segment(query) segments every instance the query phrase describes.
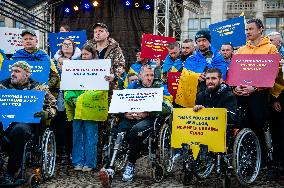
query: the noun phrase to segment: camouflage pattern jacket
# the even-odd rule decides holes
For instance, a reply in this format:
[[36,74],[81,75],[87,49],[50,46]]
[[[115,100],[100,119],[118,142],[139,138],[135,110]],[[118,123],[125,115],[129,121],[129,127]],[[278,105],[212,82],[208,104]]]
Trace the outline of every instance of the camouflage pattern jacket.
[[[116,75],[116,67],[120,66],[121,65],[125,66],[125,60],[121,49],[118,42],[117,42],[113,39],[112,38],[108,38],[108,45],[107,50],[104,56],[104,59],[111,59],[111,73]],[[92,46],[93,46],[94,49],[96,49],[96,43],[92,40],[88,40],[87,43],[88,44]],[[98,59],[99,57],[100,56],[96,53],[95,59]]]
[[42,90],[46,91],[46,93],[43,108],[44,111],[48,112],[48,119],[50,119],[54,117],[56,115],[57,111],[56,100],[54,96],[52,95],[48,89],[48,87],[44,85],[41,85],[37,82],[31,79],[28,80],[30,81],[26,84],[21,86],[17,85],[12,85],[11,80],[10,78],[7,79],[0,82],[0,89],[7,89],[26,90]]

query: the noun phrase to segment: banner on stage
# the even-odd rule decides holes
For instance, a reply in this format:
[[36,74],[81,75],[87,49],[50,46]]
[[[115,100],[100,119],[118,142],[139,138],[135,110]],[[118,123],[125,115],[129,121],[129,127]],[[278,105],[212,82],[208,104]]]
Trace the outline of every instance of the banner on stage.
[[168,72],[168,89],[170,93],[173,97],[173,101],[175,101],[176,95],[178,88],[180,78],[181,74],[180,72]]
[[216,50],[220,50],[223,43],[231,43],[233,47],[235,47],[242,46],[246,44],[245,23],[244,16],[239,16],[241,17],[234,18],[224,21],[209,25],[209,29],[211,34],[211,44]]
[[43,105],[46,91],[32,90],[23,90],[5,89],[1,89],[0,92],[0,121],[2,121],[4,131],[12,122],[27,123],[40,123],[40,118],[38,117],[34,117],[34,114],[43,110]]
[[112,99],[110,104],[109,113],[114,113],[135,112],[145,112],[158,111],[162,111],[163,93],[163,88],[144,88],[140,89],[134,89],[114,90],[113,92]]
[[168,43],[176,42],[176,39],[171,37],[166,37],[157,35],[149,34],[143,34],[142,37],[141,52],[141,56],[142,58],[155,59],[159,58],[160,60],[164,60],[168,53],[168,51],[167,47]]
[[174,108],[173,113],[172,133],[171,138],[171,146],[175,148],[181,148],[183,143],[188,144],[198,145],[202,144],[208,146],[209,151],[216,152],[226,152],[226,136],[227,114],[227,110],[224,108],[204,108],[198,111],[199,112],[194,112],[192,108]]
[[98,60],[64,60],[63,62],[61,80],[60,85],[60,89],[63,90],[109,90],[109,82],[105,80],[105,76],[106,76],[110,75],[111,61],[110,59],[100,59]]
[[[6,54],[13,54],[18,50],[23,49],[22,38],[21,34],[22,34],[23,29],[13,28],[4,27],[0,27],[0,49],[4,50]],[[37,30],[33,30],[35,31],[38,38],[39,38],[39,31]],[[39,47],[39,44],[36,46]]]
[[71,39],[75,42],[76,46],[77,47],[81,49],[85,43],[86,43],[87,39],[86,31],[84,30],[80,31],[63,32],[55,33],[48,33],[48,37],[50,46],[51,57],[53,58],[56,53],[60,48],[63,41],[67,38]]
[[226,82],[228,85],[233,86],[245,85],[259,87],[273,87],[277,73],[280,59],[281,59],[280,54],[237,54],[233,56],[228,72]]
[[[31,76],[30,78],[42,84],[48,85],[48,81],[50,69],[50,61],[24,61],[29,64],[31,68]],[[0,72],[0,81],[11,77],[11,72],[12,68],[11,68],[13,64],[19,61],[20,60],[4,60],[2,64],[2,68]]]

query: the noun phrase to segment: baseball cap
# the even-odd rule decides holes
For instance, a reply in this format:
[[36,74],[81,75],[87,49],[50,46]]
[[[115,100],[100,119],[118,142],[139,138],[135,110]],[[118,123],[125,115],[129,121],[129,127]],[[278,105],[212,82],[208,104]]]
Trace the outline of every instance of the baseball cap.
[[99,26],[106,29],[107,31],[108,29],[108,28],[106,24],[102,23],[97,23],[93,25],[93,29],[94,29],[98,26]]
[[21,35],[22,37],[26,34],[30,34],[34,36],[36,36],[36,34],[34,30],[28,29],[24,29],[26,30],[23,30]]

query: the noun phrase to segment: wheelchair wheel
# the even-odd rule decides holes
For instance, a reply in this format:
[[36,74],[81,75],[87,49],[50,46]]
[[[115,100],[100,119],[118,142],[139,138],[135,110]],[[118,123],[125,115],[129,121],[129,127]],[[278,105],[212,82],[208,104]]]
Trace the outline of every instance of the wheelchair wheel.
[[167,169],[168,169],[167,167],[169,164],[169,162],[173,155],[173,150],[171,147],[171,131],[170,127],[166,122],[162,127],[160,131],[159,137],[158,150],[159,153],[158,153],[160,161],[159,162]]
[[42,150],[43,154],[42,159],[42,177],[45,179],[49,178],[54,174],[55,168],[56,150],[56,146],[55,137],[53,132],[47,129],[44,133],[43,137],[42,138]]
[[119,173],[124,170],[125,167],[127,162],[128,156],[126,149],[127,150],[123,145],[122,148],[122,149],[118,151],[116,158],[114,162],[114,167],[116,172]]
[[251,129],[245,128],[244,128],[238,134],[234,143],[233,152],[233,165],[236,176],[240,183],[240,184],[245,186],[249,184],[254,182],[257,177],[259,173],[261,160],[261,151],[259,141],[256,135]]

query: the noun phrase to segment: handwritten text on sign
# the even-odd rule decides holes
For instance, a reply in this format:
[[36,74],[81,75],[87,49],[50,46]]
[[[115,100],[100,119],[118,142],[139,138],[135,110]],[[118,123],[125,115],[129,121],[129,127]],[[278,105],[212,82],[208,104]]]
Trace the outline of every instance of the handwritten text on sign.
[[226,83],[231,86],[246,85],[258,87],[273,87],[278,69],[280,58],[280,54],[237,54],[233,56],[228,73],[227,80],[226,78]]
[[180,148],[182,143],[188,143],[186,144],[195,143],[207,145],[210,151],[219,152],[225,152],[226,150],[225,136],[226,130],[226,109],[218,108],[208,108],[202,109],[195,113],[192,108],[175,108],[173,112],[173,118],[172,135],[171,139],[172,147],[176,148]]
[[142,112],[149,111],[147,112],[156,111],[161,111],[162,109],[163,93],[163,88],[145,88],[141,89],[132,89],[118,90],[114,90],[109,110],[109,113],[113,113],[132,112]]
[[209,25],[210,32],[212,37],[212,41],[211,43],[214,48],[219,50],[224,42],[225,43],[231,42],[232,46],[235,47],[244,45],[246,42],[245,26],[244,22],[244,18],[245,17],[241,16],[240,17],[234,18],[224,21],[216,23]]
[[60,86],[61,90],[108,90],[109,88],[109,83],[105,80],[105,76],[110,74],[111,60],[109,59],[103,59],[99,60],[64,60],[63,63],[62,74]]
[[34,113],[42,111],[43,103],[44,101],[45,91],[31,90],[15,90],[4,89],[0,90],[0,115],[1,113],[0,119],[4,126],[4,130],[8,127],[11,122],[32,123],[39,123],[40,119],[34,117]]
[[[4,27],[0,27],[0,39],[1,43],[0,44],[0,48],[5,51],[6,54],[13,54],[18,50],[23,49],[22,40],[21,34],[23,29],[13,28]],[[39,32],[40,31],[36,30],[36,35],[39,36]]]
[[142,36],[141,53],[141,57],[145,58],[154,59],[159,58],[163,61],[168,53],[167,45],[172,42],[176,42],[176,39],[171,37],[167,37],[149,34],[143,34]]
[[[30,65],[31,69],[31,78],[36,81],[40,83],[48,83],[48,79],[50,70],[50,61],[25,61]],[[12,65],[17,62],[19,61],[17,60],[5,60],[4,62],[3,60],[2,68],[0,72],[0,80],[3,80],[11,77]]]

